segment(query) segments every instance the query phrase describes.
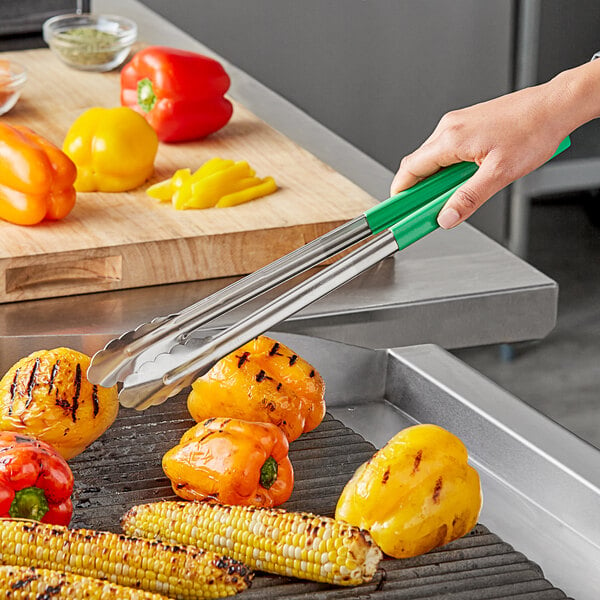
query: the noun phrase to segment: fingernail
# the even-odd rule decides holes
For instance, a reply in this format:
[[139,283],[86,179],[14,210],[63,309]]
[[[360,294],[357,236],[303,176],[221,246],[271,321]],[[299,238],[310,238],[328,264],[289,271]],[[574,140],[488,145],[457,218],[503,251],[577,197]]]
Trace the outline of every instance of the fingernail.
[[458,224],[460,220],[460,216],[457,211],[452,208],[445,208],[439,213],[437,220],[438,224],[444,229],[449,229],[453,227]]

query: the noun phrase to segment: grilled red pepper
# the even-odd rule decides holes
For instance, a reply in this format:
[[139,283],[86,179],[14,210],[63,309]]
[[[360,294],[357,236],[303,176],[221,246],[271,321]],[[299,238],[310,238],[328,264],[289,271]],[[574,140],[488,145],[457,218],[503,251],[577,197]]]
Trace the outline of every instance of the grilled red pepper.
[[8,431],[0,431],[0,517],[25,518],[53,524],[69,525],[73,510],[71,496],[73,489],[73,475],[67,463],[50,445],[31,437]]
[[202,138],[222,128],[230,120],[233,110],[232,104],[224,96],[230,85],[230,78],[218,61],[200,54],[161,46],[150,46],[136,53],[128,64],[121,70],[121,104],[132,108],[144,116],[154,128],[161,142],[175,142]]

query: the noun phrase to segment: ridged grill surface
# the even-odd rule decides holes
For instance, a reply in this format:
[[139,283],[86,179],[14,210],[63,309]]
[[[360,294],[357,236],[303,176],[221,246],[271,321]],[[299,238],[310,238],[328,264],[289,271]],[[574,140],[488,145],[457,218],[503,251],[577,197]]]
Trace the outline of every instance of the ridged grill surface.
[[[426,555],[404,560],[385,559],[372,582],[359,587],[343,588],[276,576],[262,575],[256,577],[251,588],[241,596],[249,599],[282,598],[289,600],[331,600],[341,598],[468,600],[504,599],[527,600],[545,600],[566,599],[565,594],[546,580],[540,568],[479,523],[468,535]],[[183,432],[194,424],[187,412],[184,393],[162,405],[143,412],[122,409],[114,425],[80,456],[70,462],[76,481],[73,527],[85,527],[118,532],[120,516],[134,504],[176,498],[161,468],[162,455],[177,443]],[[375,448],[354,431],[328,415],[319,427],[291,444],[290,455],[294,467],[296,482],[292,496],[283,508],[333,516],[338,497],[357,467],[372,455]]]

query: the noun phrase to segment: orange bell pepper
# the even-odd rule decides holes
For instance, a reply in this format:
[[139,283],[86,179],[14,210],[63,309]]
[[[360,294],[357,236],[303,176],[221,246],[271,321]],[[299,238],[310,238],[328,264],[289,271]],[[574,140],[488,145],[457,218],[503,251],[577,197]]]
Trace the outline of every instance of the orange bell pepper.
[[208,373],[194,381],[187,401],[190,414],[197,423],[214,415],[275,424],[283,431],[290,442],[319,425],[325,416],[325,382],[317,370],[290,348],[262,334],[217,362]]
[[211,418],[194,426],[183,435],[179,445],[168,451],[162,459],[163,470],[172,483],[173,490],[180,497],[190,500],[209,500],[227,504],[273,507],[283,503],[291,496],[294,482],[293,469],[288,456],[289,444],[283,432],[276,425],[226,418]]
[[41,136],[24,126],[11,126],[0,122],[0,218],[19,225],[34,225],[45,219],[50,220],[60,220],[70,213],[75,203],[76,192],[73,186],[77,173],[75,165],[72,160],[57,147]]

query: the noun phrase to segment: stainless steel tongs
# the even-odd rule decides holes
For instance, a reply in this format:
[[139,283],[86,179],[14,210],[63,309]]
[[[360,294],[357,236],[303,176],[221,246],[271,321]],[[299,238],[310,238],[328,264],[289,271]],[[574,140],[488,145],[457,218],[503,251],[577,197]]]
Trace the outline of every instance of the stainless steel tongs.
[[[384,201],[352,220],[253,273],[175,314],[158,318],[112,340],[93,356],[87,375],[92,383],[107,386],[123,381],[119,397],[122,405],[142,410],[165,401],[210,369],[215,362],[310,304],[351,280],[380,261],[420,239],[437,228],[437,215],[446,201],[478,168],[474,163],[460,163],[445,168],[411,188]],[[200,345],[186,346],[187,336],[204,324],[371,236],[375,236],[333,264],[325,268]],[[567,137],[560,145],[554,156],[569,147],[571,141]]]

